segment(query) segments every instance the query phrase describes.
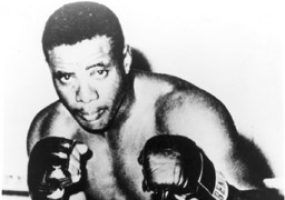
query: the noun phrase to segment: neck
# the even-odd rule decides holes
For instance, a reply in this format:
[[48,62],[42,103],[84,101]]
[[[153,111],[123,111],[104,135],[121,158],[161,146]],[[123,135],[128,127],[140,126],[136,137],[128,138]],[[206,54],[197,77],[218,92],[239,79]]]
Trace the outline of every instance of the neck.
[[118,102],[119,102],[117,105],[114,116],[111,122],[111,126],[114,127],[118,127],[118,125],[120,125],[128,115],[129,110],[133,102],[134,96],[133,84],[134,76],[131,74],[127,74],[129,75],[125,75],[120,91],[119,91],[121,95],[118,95],[117,103]]

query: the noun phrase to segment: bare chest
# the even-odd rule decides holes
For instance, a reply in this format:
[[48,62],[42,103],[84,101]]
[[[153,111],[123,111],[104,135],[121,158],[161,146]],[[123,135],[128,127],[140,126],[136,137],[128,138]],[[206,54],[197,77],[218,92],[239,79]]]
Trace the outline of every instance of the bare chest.
[[100,199],[149,199],[149,193],[142,192],[142,183],[143,179],[141,166],[138,163],[138,158],[141,150],[147,140],[155,134],[154,111],[150,108],[146,113],[146,109],[139,108],[132,113],[132,114],[123,124],[119,129],[114,130],[109,133],[109,138],[99,137],[93,137],[85,138],[84,141],[89,147],[92,152],[92,156],[88,161],[86,166],[88,185],[86,192],[93,198]]
[[[105,140],[87,140],[92,150],[94,155],[87,165],[89,185],[89,193],[98,199],[137,199],[139,200],[150,199],[150,193],[143,192],[142,187],[143,176],[141,167],[138,162],[138,158],[141,151],[147,140],[157,134],[156,116],[156,106],[155,104],[160,95],[170,90],[169,86],[160,87],[156,89],[153,89],[154,85],[147,86],[146,84],[138,82],[135,86],[135,91],[141,91],[136,94],[136,100],[128,110],[128,115],[116,128],[109,131]],[[97,142],[101,144],[96,144]]]

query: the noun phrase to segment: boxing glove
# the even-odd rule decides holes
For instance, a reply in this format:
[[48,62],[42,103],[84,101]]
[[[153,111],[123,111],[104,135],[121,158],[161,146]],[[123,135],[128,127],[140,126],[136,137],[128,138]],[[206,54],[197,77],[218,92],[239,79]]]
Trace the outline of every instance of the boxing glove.
[[148,140],[140,154],[138,161],[142,168],[144,178],[142,187],[144,191],[148,191],[153,193],[153,199],[164,200],[177,199],[177,197],[185,197],[182,199],[190,199],[194,197],[200,199],[207,199],[226,200],[228,193],[228,186],[222,175],[216,172],[213,164],[199,147],[191,140],[185,137],[176,135],[158,135]]
[[[72,140],[67,139],[58,137],[49,137],[43,139],[36,143],[30,154],[29,158],[28,169],[28,186],[31,196],[33,200],[60,199],[65,199],[66,195],[66,188],[70,187],[73,183],[77,183],[81,177],[81,171],[80,160],[79,155],[83,154],[87,152],[87,145],[85,150],[79,150],[74,147],[79,143]],[[71,160],[71,156],[73,157]]]

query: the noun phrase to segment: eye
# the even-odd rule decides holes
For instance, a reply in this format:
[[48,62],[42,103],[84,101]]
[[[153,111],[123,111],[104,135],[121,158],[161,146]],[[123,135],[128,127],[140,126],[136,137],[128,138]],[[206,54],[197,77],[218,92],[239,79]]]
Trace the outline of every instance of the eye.
[[90,75],[99,80],[102,79],[106,78],[108,76],[109,70],[103,69],[97,69],[93,70],[90,74]]
[[59,72],[57,72],[56,75],[55,75],[58,80],[62,83],[67,83],[71,81],[72,75],[71,73]]
[[60,78],[64,81],[68,81],[70,79],[71,75],[69,74],[65,74]]
[[107,70],[99,70],[97,71],[98,75],[102,76],[106,74],[107,72]]

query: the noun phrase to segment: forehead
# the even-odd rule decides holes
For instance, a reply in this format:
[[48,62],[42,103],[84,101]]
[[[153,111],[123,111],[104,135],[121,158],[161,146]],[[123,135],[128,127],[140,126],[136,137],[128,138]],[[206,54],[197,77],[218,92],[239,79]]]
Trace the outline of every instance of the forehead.
[[51,63],[51,64],[56,65],[64,66],[81,65],[91,65],[95,62],[99,60],[104,62],[104,59],[110,59],[111,57],[111,40],[109,37],[105,36],[95,36],[94,38],[88,39],[83,40],[72,45],[67,45],[65,44],[54,47],[53,49],[48,51],[49,56]]

